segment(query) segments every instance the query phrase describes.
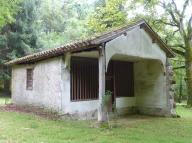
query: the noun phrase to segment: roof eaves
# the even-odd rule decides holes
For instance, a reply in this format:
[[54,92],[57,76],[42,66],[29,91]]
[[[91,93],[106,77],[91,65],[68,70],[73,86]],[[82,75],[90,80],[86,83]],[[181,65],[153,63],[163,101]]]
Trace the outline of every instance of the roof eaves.
[[175,57],[175,53],[167,46],[168,45],[164,43],[164,42],[156,32],[152,29],[150,25],[147,24],[147,22],[144,23],[140,25],[141,28],[145,28],[143,29],[147,32],[149,32],[149,34],[153,37],[154,37],[157,42],[158,45],[159,43],[159,45],[166,53],[169,58],[171,58]]
[[66,52],[72,52],[84,50],[89,48],[95,46],[95,47],[103,43],[109,42],[110,41],[125,33],[126,32],[131,30],[138,26],[141,28],[142,28],[151,34],[152,38],[155,38],[160,47],[165,51],[169,58],[170,57],[174,57],[175,55],[173,51],[164,43],[156,32],[149,26],[145,20],[141,20],[131,25],[123,27],[119,29],[111,31],[96,37],[82,41],[75,42],[53,49],[44,51],[30,55],[20,58],[16,59],[6,63],[6,65],[11,65],[25,63],[30,62],[34,62],[49,58],[62,55],[63,54]]
[[146,22],[143,20],[141,20],[139,21],[138,22],[131,25],[126,26],[119,29],[115,30],[111,32],[109,32],[103,35],[99,36],[95,38],[90,42],[93,44],[99,44],[108,42],[116,38],[124,33],[133,29],[136,27],[137,27],[142,24]]
[[73,43],[67,44],[67,45],[56,48],[49,50],[43,51],[38,53],[34,53],[34,54],[19,58],[6,63],[4,64],[9,65],[20,64],[22,63],[33,62],[49,58],[62,55],[63,54],[66,52],[71,52],[81,50],[87,49],[89,47],[87,46],[92,46],[91,42],[89,41],[91,40],[87,40],[85,41],[80,41]]

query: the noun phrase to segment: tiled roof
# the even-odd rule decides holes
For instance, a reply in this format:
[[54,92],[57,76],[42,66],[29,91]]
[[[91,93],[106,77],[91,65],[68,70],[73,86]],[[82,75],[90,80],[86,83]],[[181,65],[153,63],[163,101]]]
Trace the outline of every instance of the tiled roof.
[[21,64],[30,63],[46,59],[62,55],[67,52],[72,52],[86,50],[95,47],[95,48],[102,44],[114,39],[127,31],[131,30],[138,26],[140,26],[140,28],[143,28],[151,37],[166,53],[168,57],[174,57],[174,54],[160,38],[157,33],[155,33],[149,25],[143,20],[141,20],[131,25],[120,28],[106,33],[96,37],[81,41],[75,42],[61,46],[60,47],[44,51],[30,55],[19,58],[8,62],[5,64],[8,65]]

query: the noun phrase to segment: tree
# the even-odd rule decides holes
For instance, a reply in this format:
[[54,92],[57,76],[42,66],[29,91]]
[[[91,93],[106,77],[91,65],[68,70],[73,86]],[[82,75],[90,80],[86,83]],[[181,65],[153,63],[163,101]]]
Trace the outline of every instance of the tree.
[[0,7],[1,5],[0,12],[0,28],[7,24],[8,23],[14,22],[15,18],[14,17],[17,13],[19,10],[20,9],[19,4],[22,1],[20,0],[0,0]]
[[70,42],[70,41],[79,39],[83,38],[87,36],[86,21],[88,16],[91,12],[93,8],[92,4],[90,4],[85,0],[72,0],[58,1],[49,0],[45,1],[41,1],[40,11],[39,15],[38,22],[39,27],[38,28],[40,32],[39,36],[45,48],[52,48],[56,46]]
[[49,0],[43,1],[45,0],[20,0],[21,2],[18,6],[20,9],[12,15],[15,20],[11,22],[13,23],[8,23],[3,26],[0,31],[0,85],[2,80],[7,86],[6,80],[10,78],[10,70],[3,66],[2,66],[6,61],[26,55],[48,48],[54,48],[55,46],[59,46],[68,42],[74,40],[86,37],[87,33],[86,22],[88,15],[93,8],[93,5],[89,3],[85,0]]
[[106,30],[111,28],[114,27],[122,26],[122,25],[126,24],[127,20],[126,12],[124,9],[123,5],[125,4],[125,0],[109,0],[105,1],[101,0],[102,1],[97,1],[95,11],[94,13],[90,15],[88,23],[88,26],[91,33],[100,32],[106,31]]
[[10,70],[7,66],[2,65],[9,60],[26,55],[27,55],[39,50],[39,48],[41,48],[38,44],[38,40],[35,27],[34,28],[36,16],[35,11],[36,13],[36,8],[38,8],[38,0],[25,0],[20,4],[21,8],[21,9],[15,17],[16,21],[10,24],[7,24],[1,29],[0,34],[0,70],[2,71],[0,74],[0,80],[5,82],[4,83],[4,90],[9,90],[9,84]]
[[133,0],[131,4],[144,4],[144,9],[152,13],[155,12],[157,13],[158,9],[161,9],[161,15],[158,15],[154,17],[151,17],[151,22],[155,24],[158,24],[163,25],[165,30],[161,30],[161,33],[164,33],[164,35],[169,35],[165,37],[165,40],[169,45],[175,52],[176,53],[181,56],[184,57],[185,61],[186,78],[187,90],[188,97],[187,104],[192,107],[192,14],[191,10],[192,6],[192,2],[189,0],[184,0],[183,3],[175,0],[169,0],[165,2],[164,0]]

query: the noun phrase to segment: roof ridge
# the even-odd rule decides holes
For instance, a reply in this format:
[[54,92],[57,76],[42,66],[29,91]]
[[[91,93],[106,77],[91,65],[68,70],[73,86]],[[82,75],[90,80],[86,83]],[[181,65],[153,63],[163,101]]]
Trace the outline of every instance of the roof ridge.
[[162,49],[171,57],[175,56],[174,55],[174,54],[161,39],[159,35],[155,32],[154,31],[144,19],[143,19],[134,23],[124,26],[120,28],[114,29],[110,31],[104,33],[97,36],[91,37],[92,38],[83,39],[67,43],[67,44],[62,45],[55,48],[49,49],[29,55],[19,58],[12,60],[4,64],[9,65],[18,64],[34,62],[49,58],[59,56],[65,53],[66,52],[71,52],[75,51],[88,49],[94,46],[96,47],[97,46],[103,43],[109,42],[109,41],[114,39],[124,33],[129,30],[131,30],[138,26],[140,26],[140,28],[144,28],[144,30],[154,37],[157,41]]

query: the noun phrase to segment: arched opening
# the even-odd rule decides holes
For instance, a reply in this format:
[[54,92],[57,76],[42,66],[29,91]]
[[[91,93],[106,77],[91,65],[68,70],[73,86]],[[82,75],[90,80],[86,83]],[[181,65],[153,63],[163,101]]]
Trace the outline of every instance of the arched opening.
[[111,108],[109,108],[111,112],[114,106],[120,113],[131,113],[137,110],[141,113],[151,112],[153,115],[152,111],[147,110],[147,108],[153,108],[155,113],[155,109],[160,108],[166,108],[166,94],[165,96],[166,90],[165,83],[166,79],[165,74],[164,67],[161,61],[152,59],[146,59],[132,56],[116,54],[111,57],[110,60],[106,66],[106,75],[105,90],[110,90],[112,93]]

